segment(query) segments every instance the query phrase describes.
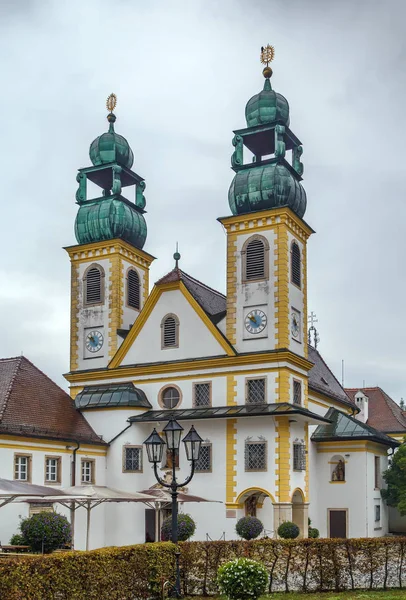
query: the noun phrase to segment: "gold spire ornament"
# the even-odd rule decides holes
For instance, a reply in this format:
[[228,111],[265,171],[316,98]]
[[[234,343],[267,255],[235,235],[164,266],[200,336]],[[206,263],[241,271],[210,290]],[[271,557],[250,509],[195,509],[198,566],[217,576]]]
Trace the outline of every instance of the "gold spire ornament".
[[117,104],[117,98],[116,94],[112,93],[108,96],[106,103],[106,107],[109,112],[112,113],[115,108]]
[[261,63],[266,65],[263,70],[263,74],[265,78],[269,79],[272,75],[272,70],[269,66],[269,63],[273,61],[275,53],[275,49],[272,45],[268,44],[267,46],[261,48],[261,52],[260,57]]

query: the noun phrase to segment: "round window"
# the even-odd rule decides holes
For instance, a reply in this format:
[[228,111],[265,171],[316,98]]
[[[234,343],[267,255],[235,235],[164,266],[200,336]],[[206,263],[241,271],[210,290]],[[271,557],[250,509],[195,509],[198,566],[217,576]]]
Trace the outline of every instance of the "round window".
[[168,387],[163,391],[162,396],[162,403],[165,408],[170,409],[176,408],[180,400],[180,396],[179,392],[176,388],[172,387]]

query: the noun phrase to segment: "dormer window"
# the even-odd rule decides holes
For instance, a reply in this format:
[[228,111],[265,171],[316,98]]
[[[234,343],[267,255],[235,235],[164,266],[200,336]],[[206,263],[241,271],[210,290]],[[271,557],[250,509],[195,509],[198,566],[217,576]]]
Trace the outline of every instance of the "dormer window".
[[301,254],[299,246],[296,241],[293,241],[291,248],[291,282],[298,287],[301,288]]
[[91,265],[85,273],[83,280],[84,282],[84,304],[87,305],[101,304],[103,302],[104,290],[104,272],[102,268],[98,265]]
[[127,302],[128,306],[137,310],[140,310],[140,281],[138,273],[135,269],[129,269],[127,277]]
[[164,317],[161,324],[161,345],[163,349],[168,348],[174,348],[179,346],[179,321],[176,315],[170,314]]
[[268,279],[268,271],[269,245],[266,239],[261,236],[255,235],[247,240],[242,250],[243,264],[243,280],[247,282],[264,279]]

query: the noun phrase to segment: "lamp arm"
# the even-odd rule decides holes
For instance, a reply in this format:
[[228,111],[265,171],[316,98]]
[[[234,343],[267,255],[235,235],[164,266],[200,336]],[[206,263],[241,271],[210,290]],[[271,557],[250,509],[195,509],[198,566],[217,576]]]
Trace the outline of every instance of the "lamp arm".
[[169,484],[162,479],[158,473],[157,465],[157,461],[153,463],[154,467],[154,473],[156,478],[160,485],[167,488],[171,488],[171,484]]
[[190,482],[194,475],[195,470],[195,466],[196,460],[192,460],[192,462],[191,473],[183,483],[178,483],[178,487],[183,487],[187,485]]

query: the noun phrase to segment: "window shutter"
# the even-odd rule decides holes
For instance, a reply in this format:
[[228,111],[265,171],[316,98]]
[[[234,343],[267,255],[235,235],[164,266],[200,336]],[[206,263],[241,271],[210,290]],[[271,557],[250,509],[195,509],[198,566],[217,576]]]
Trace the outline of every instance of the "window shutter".
[[87,273],[86,278],[86,304],[90,304],[99,303],[102,301],[101,278],[101,271],[95,267],[90,269]]
[[131,269],[128,273],[127,284],[127,302],[129,306],[138,310],[140,309],[140,282],[138,274],[135,270]]
[[297,243],[293,242],[291,249],[291,281],[300,288],[301,286],[301,256],[299,247]]
[[176,322],[174,317],[169,316],[165,319],[164,324],[163,342],[164,347],[177,346],[177,339]]
[[264,244],[261,240],[255,239],[247,244],[246,255],[246,271],[245,275],[246,280],[250,280],[261,279],[265,278],[265,248]]

